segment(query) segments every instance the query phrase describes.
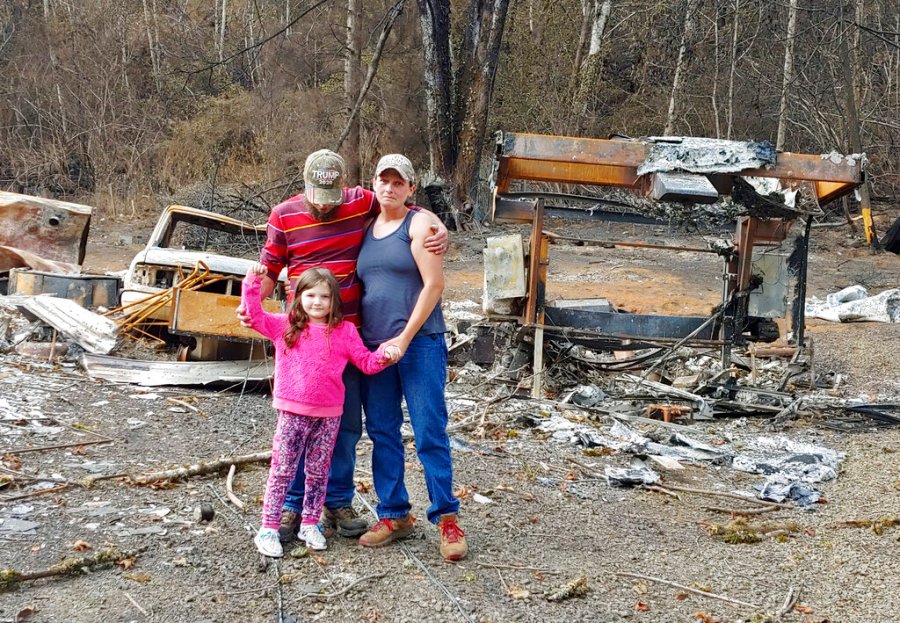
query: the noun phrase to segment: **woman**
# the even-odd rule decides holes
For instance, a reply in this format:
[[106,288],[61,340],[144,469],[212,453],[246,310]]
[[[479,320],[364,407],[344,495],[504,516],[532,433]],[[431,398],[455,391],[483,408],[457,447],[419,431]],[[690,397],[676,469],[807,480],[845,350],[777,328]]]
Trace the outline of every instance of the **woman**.
[[405,454],[400,429],[403,419],[401,403],[405,397],[415,437],[416,450],[424,469],[426,484],[431,504],[427,512],[428,519],[439,527],[441,556],[452,561],[462,559],[468,551],[465,536],[458,524],[459,500],[452,494],[452,465],[446,428],[448,417],[444,396],[447,351],[444,335],[446,330],[440,304],[444,284],[442,256],[428,253],[422,244],[430,232],[431,220],[406,206],[415,189],[415,172],[411,163],[404,155],[392,154],[382,158],[376,168],[372,186],[382,210],[364,238],[356,270],[363,284],[361,333],[365,344],[384,344],[386,353],[393,353],[399,361],[397,365],[364,380],[362,396],[368,434],[373,442],[373,480],[380,502],[377,508],[379,521],[359,539],[362,546],[381,546],[410,535],[414,521],[404,481]]

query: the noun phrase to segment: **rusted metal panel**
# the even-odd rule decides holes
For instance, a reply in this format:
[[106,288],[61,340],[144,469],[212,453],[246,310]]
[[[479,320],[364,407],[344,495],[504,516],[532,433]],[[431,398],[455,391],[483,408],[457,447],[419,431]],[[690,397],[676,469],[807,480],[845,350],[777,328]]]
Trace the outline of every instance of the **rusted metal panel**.
[[640,184],[635,167],[630,167],[585,163],[573,161],[553,161],[548,158],[540,160],[536,159],[523,159],[511,158],[507,164],[507,175],[509,179],[565,183],[575,183],[624,187],[629,188],[638,188]]
[[[503,133],[498,137],[497,162],[495,185],[499,192],[506,192],[513,180],[575,183],[627,187],[646,190],[646,184],[638,172],[638,168],[645,165],[649,154],[658,142],[647,140],[612,140],[515,133]],[[758,167],[734,170],[730,174],[815,182],[817,197],[822,204],[849,193],[864,180],[864,159],[855,155],[826,154],[822,155],[783,152],[777,154],[774,164]],[[717,175],[718,181],[714,183],[721,193],[727,185],[722,182],[722,170],[711,168],[708,173]],[[690,151],[692,145],[713,139],[685,138],[684,150]]]
[[0,191],[0,245],[28,251],[46,259],[81,265],[84,257],[92,210],[90,206]]
[[[208,336],[213,336],[236,341],[244,341],[266,339],[254,330],[241,326],[234,312],[240,303],[240,297],[193,290],[176,290],[173,302],[169,328],[171,332],[178,334]],[[278,313],[282,311],[280,302],[267,298],[263,303],[263,308],[272,313]]]
[[120,278],[102,275],[65,275],[47,272],[21,269],[13,269],[10,273],[9,291],[13,294],[26,295],[53,294],[60,298],[66,298],[74,301],[83,307],[98,306],[111,307],[117,304],[120,285]]
[[504,133],[501,138],[501,151],[500,156],[512,159],[519,159],[595,165],[608,165],[616,167],[637,167],[647,159],[648,145],[637,141],[596,139],[522,133]]

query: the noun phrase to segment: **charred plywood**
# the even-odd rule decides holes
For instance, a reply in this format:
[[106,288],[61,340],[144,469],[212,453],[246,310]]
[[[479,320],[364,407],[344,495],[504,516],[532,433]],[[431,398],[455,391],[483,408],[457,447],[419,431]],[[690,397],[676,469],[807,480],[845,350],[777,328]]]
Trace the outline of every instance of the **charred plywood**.
[[6,192],[0,192],[0,245],[28,251],[46,259],[80,265],[84,257],[92,210],[90,206]]

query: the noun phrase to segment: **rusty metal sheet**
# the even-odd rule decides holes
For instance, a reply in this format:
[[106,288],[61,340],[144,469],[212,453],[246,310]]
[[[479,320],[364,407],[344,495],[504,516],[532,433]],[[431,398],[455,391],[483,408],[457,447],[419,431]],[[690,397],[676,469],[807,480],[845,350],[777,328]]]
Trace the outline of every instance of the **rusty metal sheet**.
[[0,244],[33,253],[44,259],[81,265],[85,252],[92,208],[84,205],[49,199],[0,191]]
[[70,263],[50,260],[41,257],[29,251],[6,246],[0,246],[0,273],[9,271],[15,268],[29,268],[42,271],[61,274],[79,274],[81,269],[79,265]]
[[[498,133],[497,161],[495,185],[500,193],[506,192],[513,180],[535,181],[628,187],[646,191],[646,185],[637,169],[646,164],[650,153],[656,144],[649,140],[611,140],[517,133]],[[864,181],[865,159],[859,155],[823,154],[803,154],[783,152],[777,154],[774,164],[732,171],[741,175],[814,182],[819,202],[825,203],[848,193]],[[687,137],[679,140],[692,142],[683,147],[689,151],[691,145],[713,140]],[[711,168],[709,173],[721,176],[719,169]]]
[[83,307],[96,306],[112,307],[117,304],[121,280],[116,277],[101,275],[64,275],[48,272],[20,269],[15,269],[10,272],[9,290],[11,294],[26,295],[53,294],[60,298],[66,298],[74,301]]
[[[170,331],[177,334],[212,336],[235,341],[262,340],[266,339],[254,330],[241,326],[234,312],[240,303],[240,297],[193,290],[176,290],[170,318]],[[278,313],[282,311],[280,302],[267,298],[263,303],[263,308],[272,313]]]

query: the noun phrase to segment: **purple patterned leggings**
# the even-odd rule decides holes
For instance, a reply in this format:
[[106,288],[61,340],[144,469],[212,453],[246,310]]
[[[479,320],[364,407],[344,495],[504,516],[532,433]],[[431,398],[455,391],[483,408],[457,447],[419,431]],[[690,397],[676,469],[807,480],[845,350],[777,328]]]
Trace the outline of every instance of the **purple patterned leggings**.
[[332,455],[340,424],[341,417],[316,417],[300,415],[280,410],[273,442],[271,464],[264,497],[262,523],[264,527],[277,529],[280,524],[282,509],[287,490],[294,477],[300,457],[305,456],[305,492],[302,513],[302,523],[317,523],[324,505],[328,474]]

